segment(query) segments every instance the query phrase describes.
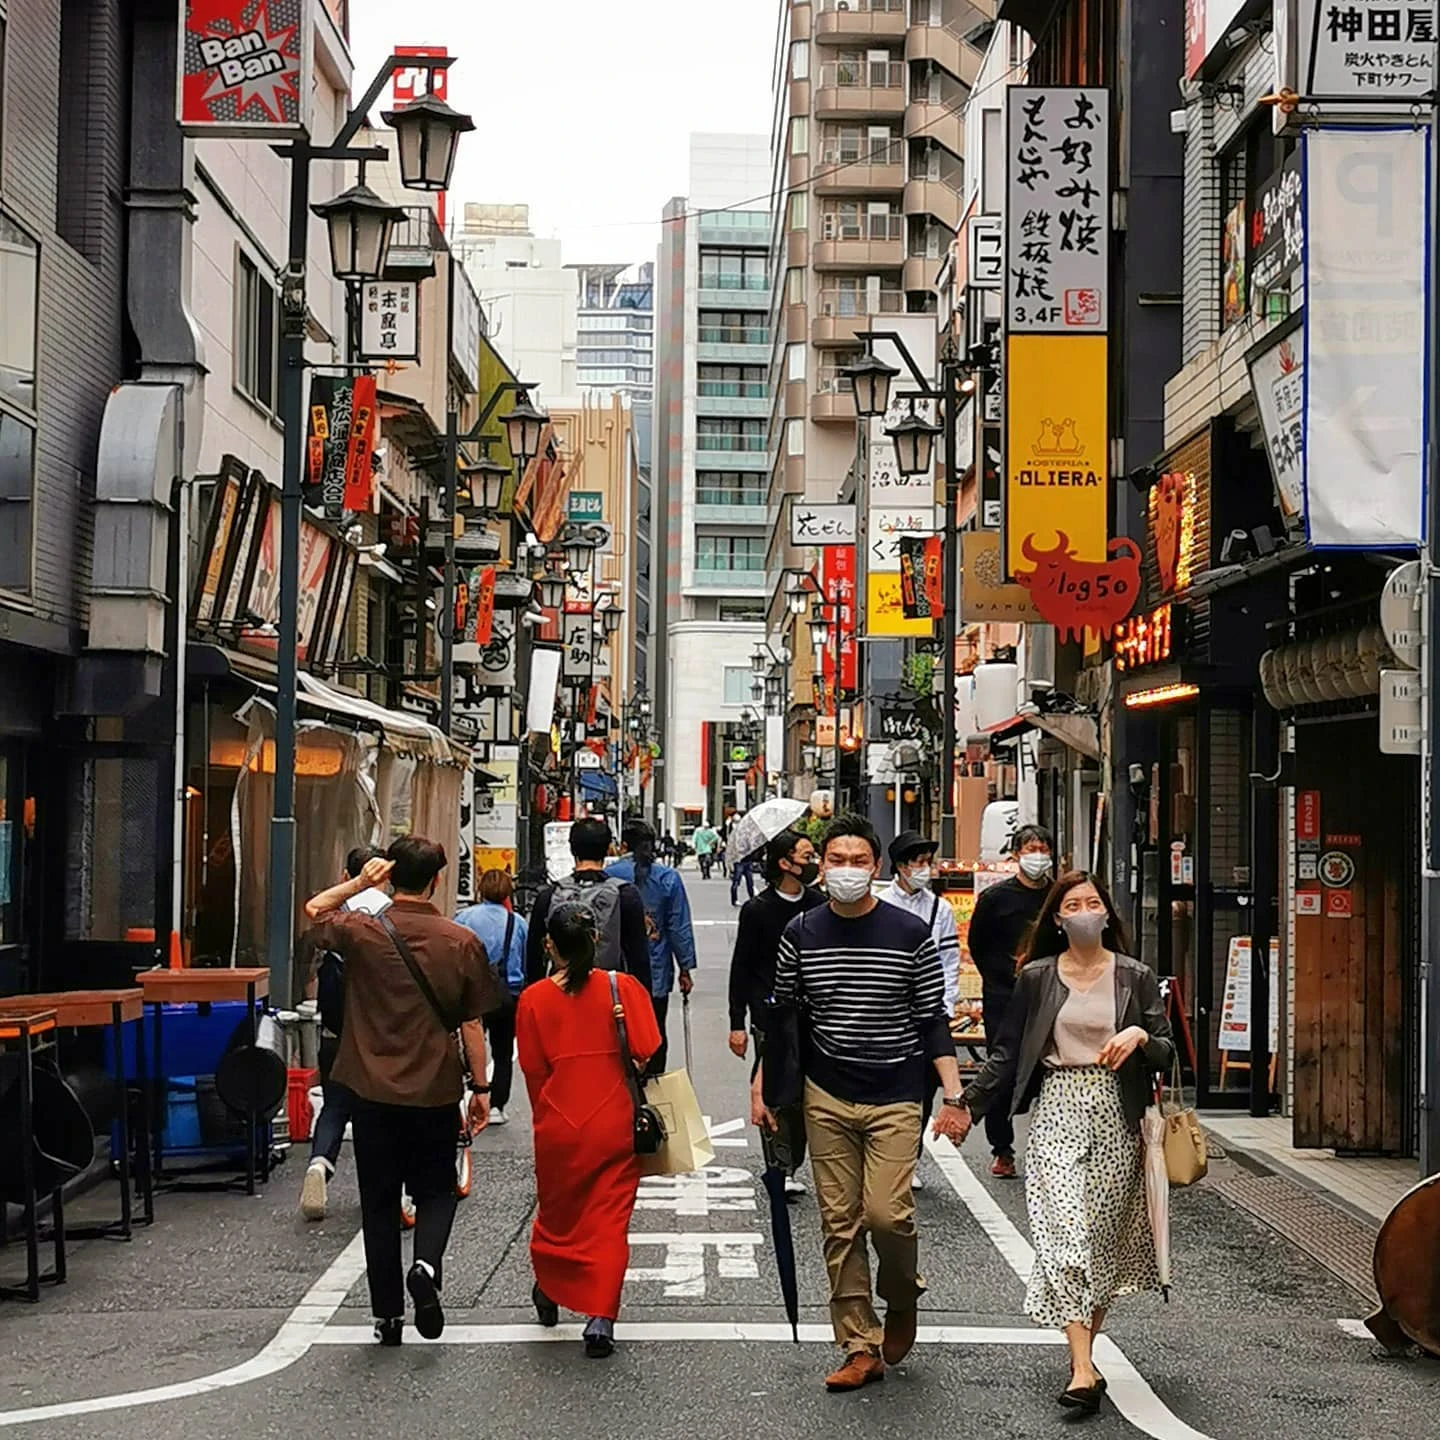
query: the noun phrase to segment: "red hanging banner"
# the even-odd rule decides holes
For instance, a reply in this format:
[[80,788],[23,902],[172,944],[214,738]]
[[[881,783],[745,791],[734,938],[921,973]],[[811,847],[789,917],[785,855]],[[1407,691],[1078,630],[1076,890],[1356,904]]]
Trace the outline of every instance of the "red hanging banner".
[[496,569],[492,565],[480,572],[477,590],[476,605],[475,642],[481,646],[488,646],[492,641],[494,605],[496,582]]
[[[839,687],[841,691],[854,691],[858,682],[858,654],[856,636],[856,546],[826,546],[822,553],[822,583],[826,603],[832,607],[832,619],[837,607],[840,619],[840,664]],[[822,658],[822,671],[828,683],[835,681],[835,652],[833,638]]]
[[373,440],[376,414],[377,382],[373,374],[362,374],[355,377],[351,405],[350,426],[345,458],[344,509],[353,512],[366,512],[370,510],[373,475]]

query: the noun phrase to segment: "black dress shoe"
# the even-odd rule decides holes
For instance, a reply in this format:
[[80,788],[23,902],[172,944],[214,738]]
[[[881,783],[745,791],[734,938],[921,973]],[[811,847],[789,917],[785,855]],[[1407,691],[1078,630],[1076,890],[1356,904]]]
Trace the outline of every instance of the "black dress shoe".
[[1064,1408],[1076,1410],[1089,1415],[1098,1413],[1106,1387],[1102,1381],[1093,1386],[1084,1388],[1071,1388],[1064,1391],[1059,1398],[1059,1404]]
[[545,1328],[555,1328],[559,1322],[559,1308],[557,1304],[546,1296],[537,1283],[532,1288],[532,1301],[537,1313],[538,1323]]
[[390,1318],[388,1319],[375,1319],[374,1324],[374,1334],[377,1341],[382,1347],[399,1347],[402,1343],[404,1318]]
[[417,1262],[412,1265],[407,1277],[407,1287],[414,1303],[414,1318],[415,1328],[422,1337],[428,1340],[438,1339],[444,1331],[445,1319],[440,1300],[440,1291],[435,1279],[425,1267]]

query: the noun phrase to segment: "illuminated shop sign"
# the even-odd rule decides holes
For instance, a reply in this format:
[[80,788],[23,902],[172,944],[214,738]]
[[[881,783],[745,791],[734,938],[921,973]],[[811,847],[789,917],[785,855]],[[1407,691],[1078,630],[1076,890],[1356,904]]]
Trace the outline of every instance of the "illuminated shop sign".
[[1114,656],[1117,672],[1124,673],[1171,661],[1182,648],[1185,611],[1166,603],[1144,614],[1119,623],[1113,633]]

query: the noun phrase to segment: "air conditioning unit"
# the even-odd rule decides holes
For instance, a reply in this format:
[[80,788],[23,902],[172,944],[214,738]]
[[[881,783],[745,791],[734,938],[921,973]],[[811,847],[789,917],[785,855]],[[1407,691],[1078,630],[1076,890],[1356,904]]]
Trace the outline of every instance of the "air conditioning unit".
[[849,12],[852,8],[851,0],[836,0],[835,10]]
[[1036,691],[1053,692],[1055,688],[1056,654],[1056,637],[1054,627],[1047,624],[1029,624],[1025,631],[1025,687],[1032,693]]

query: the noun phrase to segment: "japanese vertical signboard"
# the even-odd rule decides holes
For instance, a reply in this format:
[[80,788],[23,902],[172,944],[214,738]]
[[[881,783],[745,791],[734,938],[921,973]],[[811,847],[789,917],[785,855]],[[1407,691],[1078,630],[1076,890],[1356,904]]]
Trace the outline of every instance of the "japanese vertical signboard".
[[1250,221],[1251,271],[1249,281],[1251,311],[1256,318],[1280,319],[1289,314],[1288,281],[1301,264],[1304,245],[1302,178],[1298,153],[1290,157],[1259,189]]
[[490,566],[479,572],[476,584],[476,613],[474,639],[479,646],[484,647],[491,645],[494,626],[494,607],[496,584],[496,567]]
[[361,374],[353,380],[322,376],[312,378],[307,439],[306,481],[312,489],[317,489],[327,518],[338,519],[348,510],[358,512],[368,510],[371,502],[373,441],[378,390],[374,376]]
[[1306,333],[1303,462],[1306,521],[1310,542],[1319,547],[1396,546],[1419,544],[1425,537],[1426,338],[1425,295],[1427,273],[1428,135],[1408,125],[1402,129],[1311,131],[1304,136]]
[[935,534],[928,536],[902,536],[900,540],[901,590],[904,615],[908,619],[932,621],[944,617],[941,535]]
[[180,0],[177,114],[180,125],[189,132],[263,138],[302,131],[308,120],[313,62],[314,18],[311,0]]
[[1303,515],[1304,412],[1304,337],[1293,332],[1249,359],[1250,379],[1261,423],[1279,504],[1287,520],[1297,520]]
[[1008,333],[1104,334],[1108,325],[1109,217],[1109,95],[1104,89],[1017,87],[1007,90],[1008,122],[1007,161],[1006,329]]
[[[830,546],[823,549],[822,568],[822,585],[826,604],[831,607],[832,618],[838,612],[840,626],[840,666],[839,685],[842,690],[854,690],[857,684],[856,599],[856,548],[852,546]],[[833,711],[835,684],[835,646],[832,638],[822,657],[822,671],[831,703],[828,707]]]
[[419,360],[419,323],[418,284],[414,282],[374,281],[363,285],[361,293],[361,331],[360,354],[363,360]]

